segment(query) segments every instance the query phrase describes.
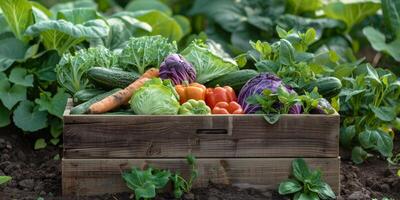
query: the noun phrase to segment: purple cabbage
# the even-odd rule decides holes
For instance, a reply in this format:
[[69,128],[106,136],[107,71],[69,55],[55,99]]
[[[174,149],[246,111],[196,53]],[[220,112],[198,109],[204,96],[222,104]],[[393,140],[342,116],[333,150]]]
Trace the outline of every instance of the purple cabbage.
[[192,64],[185,60],[184,57],[178,54],[172,54],[168,56],[167,56],[160,66],[159,75],[161,79],[171,79],[174,84],[177,85],[182,84],[185,80],[186,82],[190,83],[194,82],[196,78],[196,71]]
[[[250,104],[247,102],[247,98],[257,94],[260,95],[265,89],[269,89],[273,92],[276,92],[279,86],[283,85],[282,80],[276,76],[272,74],[268,73],[262,73],[257,76],[249,80],[242,88],[239,94],[238,98],[238,102],[242,107],[246,114],[252,114],[262,109],[259,105]],[[300,114],[302,110],[301,105],[297,104],[290,108],[289,114]],[[287,86],[285,86],[289,92],[295,92],[294,90]]]

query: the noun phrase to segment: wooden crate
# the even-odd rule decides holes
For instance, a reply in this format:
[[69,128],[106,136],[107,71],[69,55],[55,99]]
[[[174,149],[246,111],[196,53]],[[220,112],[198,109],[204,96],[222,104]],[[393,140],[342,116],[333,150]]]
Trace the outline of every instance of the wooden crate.
[[187,175],[189,170],[183,158],[190,153],[194,154],[198,159],[199,177],[195,183],[196,187],[205,186],[210,182],[265,189],[276,189],[279,183],[290,175],[291,162],[294,158],[303,157],[313,167],[322,169],[326,180],[332,187],[334,191],[339,192],[339,175],[340,171],[339,150],[339,115],[283,115],[278,122],[273,125],[268,124],[261,115],[222,115],[200,116],[150,116],[120,115],[116,116],[104,115],[70,115],[71,103],[69,103],[64,114],[64,156],[62,162],[62,173],[63,195],[88,195],[129,191],[121,177],[121,171],[129,169],[133,166],[140,167],[151,166],[181,171],[183,175]]

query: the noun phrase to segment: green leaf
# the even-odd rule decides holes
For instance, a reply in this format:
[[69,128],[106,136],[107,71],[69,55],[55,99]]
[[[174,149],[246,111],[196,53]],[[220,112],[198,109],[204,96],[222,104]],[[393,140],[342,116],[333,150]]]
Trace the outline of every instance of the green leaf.
[[340,20],[346,23],[347,27],[346,32],[350,31],[354,25],[360,22],[368,16],[376,13],[380,8],[380,1],[367,0],[366,1],[352,2],[347,3],[338,1],[331,2],[324,6],[323,9],[326,16],[330,18]]
[[237,63],[239,68],[242,68],[246,66],[247,62],[247,55],[248,54],[245,53],[241,54],[237,56],[234,58],[236,62]]
[[2,185],[12,180],[12,177],[8,176],[0,176],[0,185]]
[[366,158],[367,160],[368,154],[362,147],[357,146],[353,148],[351,156],[352,160],[355,164],[359,164],[363,163]]
[[74,9],[62,10],[58,12],[57,17],[57,19],[61,19],[66,21],[71,22],[74,24],[83,24],[88,21],[98,19],[102,18],[101,17],[99,13],[97,13],[96,9],[92,8],[76,8]]
[[279,59],[281,63],[282,64],[286,65],[290,65],[293,63],[294,59],[294,54],[295,50],[291,43],[285,39],[281,39],[280,41],[279,54]]
[[192,32],[191,27],[190,20],[186,17],[182,15],[176,15],[172,17],[174,18],[173,19],[178,23],[182,30],[183,35],[187,35],[191,33]]
[[295,193],[302,190],[303,188],[301,184],[297,181],[292,179],[288,179],[280,183],[279,188],[278,190],[280,195],[285,195]]
[[330,199],[328,198],[335,199],[336,197],[336,196],[332,189],[331,188],[327,183],[323,182],[322,181],[319,185],[318,194],[319,195],[321,199]]
[[394,32],[398,39],[400,36],[400,1],[388,0],[382,0],[382,8],[385,24],[391,31],[393,34]]
[[9,79],[9,81],[18,85],[29,87],[33,87],[33,75],[31,74],[27,74],[27,70],[23,68],[13,68],[11,71]]
[[63,121],[60,119],[56,118],[52,118],[50,121],[50,132],[53,138],[60,138],[58,137],[62,134],[63,128]]
[[178,23],[171,17],[164,13],[160,11],[154,10],[150,10],[148,11],[140,11],[134,12],[133,11],[132,16],[141,21],[144,22],[148,23],[152,28],[152,30],[150,34],[145,31],[141,31],[143,36],[144,35],[153,35],[151,36],[160,35],[170,39],[170,41],[180,41],[180,40],[184,35],[182,29]]
[[26,87],[18,85],[15,85],[11,86],[7,79],[3,79],[1,80],[0,81],[0,99],[3,103],[4,106],[10,110],[20,101],[22,101],[26,99],[26,95],[27,91],[26,92]]
[[267,114],[263,116],[266,122],[267,122],[272,125],[276,123],[278,120],[279,122],[279,120],[281,116],[280,114]]
[[33,23],[32,6],[27,0],[1,0],[0,3],[0,7],[2,10],[6,20],[8,24],[15,36],[17,38],[22,41],[26,43],[30,40],[30,37],[24,35],[25,30]]
[[60,142],[60,139],[58,138],[52,138],[50,141],[51,144],[55,146]]
[[288,5],[289,12],[295,14],[312,11],[315,11],[322,7],[322,1],[320,0],[289,0],[287,1],[289,6]]
[[62,20],[51,20],[39,22],[31,26],[27,29],[26,34],[32,36],[36,36],[40,35],[42,39],[44,46],[49,50],[56,50],[61,55],[68,50],[78,44],[88,39],[92,39],[104,37],[108,35],[108,27],[106,23],[102,20],[92,20],[87,22],[83,24],[74,25],[73,23]]
[[391,107],[378,107],[371,105],[370,106],[371,110],[374,112],[375,116],[382,120],[383,121],[389,122],[394,120],[396,117],[396,110]]
[[319,200],[319,198],[317,194],[315,193],[301,193],[298,199],[299,200]]
[[37,106],[35,106],[33,102],[28,101],[24,101],[19,104],[14,112],[13,120],[16,126],[20,128],[25,131],[33,132],[44,128],[47,127],[47,112],[39,111]]
[[3,71],[7,70],[15,61],[20,61],[24,60],[25,56],[26,53],[29,47],[27,44],[25,44],[21,41],[14,37],[0,37],[0,72]]
[[46,139],[40,138],[36,140],[34,145],[34,149],[37,150],[43,149],[46,148],[47,144],[45,140]]
[[310,174],[310,170],[307,165],[305,161],[306,160],[299,158],[301,159],[296,159],[292,162],[292,166],[293,176],[297,178],[296,179],[303,182],[304,181],[305,181]]
[[35,103],[39,105],[39,110],[42,111],[47,111],[51,114],[60,118],[61,120],[63,117],[63,113],[69,96],[66,92],[65,94],[65,89],[59,88],[56,94],[52,97],[51,98],[51,93],[47,92],[43,92],[40,94],[40,98],[35,100]]
[[7,126],[11,123],[10,118],[11,113],[10,110],[7,109],[4,105],[0,103],[0,127],[4,127]]
[[374,28],[369,26],[370,27],[366,27],[363,29],[363,33],[367,38],[373,48],[377,51],[384,52],[388,54],[393,57],[396,61],[400,61],[400,53],[399,49],[400,43],[400,37],[396,38],[393,42],[386,43],[386,38],[384,34]]
[[157,10],[163,12],[169,16],[173,15],[172,14],[172,11],[168,6],[161,2],[157,0],[133,0],[135,1],[131,1],[126,7],[125,10],[128,11],[132,12],[146,10]]
[[312,44],[316,39],[316,33],[315,29],[311,28],[310,28],[306,31],[305,35],[304,42],[308,45]]
[[353,139],[356,135],[356,130],[354,125],[351,125],[347,127],[341,127],[340,136],[340,144],[345,147],[351,147],[352,145],[352,141]]
[[88,8],[97,9],[97,3],[92,0],[74,0],[76,1],[72,1],[64,3],[58,3],[55,5],[50,9],[53,14],[56,15],[57,15],[58,12],[64,10],[70,10],[82,8]]

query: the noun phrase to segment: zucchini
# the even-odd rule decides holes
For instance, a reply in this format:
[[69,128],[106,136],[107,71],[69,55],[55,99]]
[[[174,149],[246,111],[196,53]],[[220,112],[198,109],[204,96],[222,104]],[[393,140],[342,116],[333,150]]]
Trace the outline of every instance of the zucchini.
[[80,102],[78,103],[85,102],[98,95],[106,92],[106,91],[98,89],[84,89],[79,91],[74,94],[74,102]]
[[243,69],[245,70],[241,70],[233,72],[227,74],[214,79],[206,83],[205,86],[210,87],[214,87],[218,85],[221,86],[229,86],[233,88],[237,93],[239,93],[241,89],[246,83],[249,80],[259,74],[258,73],[258,72],[254,70],[248,69]]
[[334,97],[338,95],[340,93],[342,86],[341,82],[338,78],[334,77],[322,77],[308,84],[303,87],[303,91],[311,92],[316,86],[318,89],[319,94],[320,94],[325,98],[329,100]]
[[113,69],[98,67],[94,67],[90,69],[89,69],[87,73],[87,75],[89,79],[95,86],[107,89],[122,88],[124,88],[128,86],[140,77],[140,74],[139,74],[135,72],[129,72],[118,69],[112,68]]
[[86,113],[91,105],[95,103],[100,101],[106,97],[111,95],[115,93],[116,92],[120,91],[122,89],[117,88],[112,90],[96,96],[87,101],[72,108],[70,114],[82,114]]

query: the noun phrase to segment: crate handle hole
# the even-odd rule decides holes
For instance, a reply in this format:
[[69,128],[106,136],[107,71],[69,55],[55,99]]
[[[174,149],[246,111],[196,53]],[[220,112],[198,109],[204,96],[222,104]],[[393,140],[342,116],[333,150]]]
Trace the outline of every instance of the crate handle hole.
[[227,135],[228,133],[227,129],[197,129],[196,132],[198,134],[202,134],[217,135]]

